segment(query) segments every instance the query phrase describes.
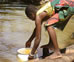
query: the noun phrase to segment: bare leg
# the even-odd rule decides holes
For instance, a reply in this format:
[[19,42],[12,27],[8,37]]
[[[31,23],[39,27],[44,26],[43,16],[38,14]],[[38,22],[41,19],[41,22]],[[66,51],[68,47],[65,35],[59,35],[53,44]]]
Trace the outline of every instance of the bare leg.
[[[49,34],[49,36],[49,40],[48,44],[40,46],[42,47],[40,48],[47,48],[51,50],[54,50],[54,48],[52,40],[50,36]],[[49,33],[48,31],[48,35]]]
[[40,46],[42,47],[40,48],[47,48],[51,50],[54,50],[54,47],[52,41],[50,36],[50,38],[48,44]]
[[53,43],[54,49],[54,53],[50,56],[48,57],[52,59],[53,59],[57,58],[62,57],[62,56],[59,49],[56,36],[55,30],[50,26],[46,28],[48,29],[47,30],[49,35],[50,36]]

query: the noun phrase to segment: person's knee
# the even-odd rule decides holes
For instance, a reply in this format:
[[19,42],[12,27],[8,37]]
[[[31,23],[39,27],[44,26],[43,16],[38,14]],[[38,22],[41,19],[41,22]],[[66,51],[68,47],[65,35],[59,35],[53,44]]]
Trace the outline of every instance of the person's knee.
[[51,26],[47,26],[46,29],[47,31],[52,29],[53,27]]

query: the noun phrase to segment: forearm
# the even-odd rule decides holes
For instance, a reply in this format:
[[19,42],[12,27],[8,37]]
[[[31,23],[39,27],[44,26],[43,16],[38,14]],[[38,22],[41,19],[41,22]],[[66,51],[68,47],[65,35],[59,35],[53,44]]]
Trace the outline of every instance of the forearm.
[[34,54],[35,54],[35,52],[37,49],[40,43],[40,39],[35,39],[34,45],[32,50],[31,53]]
[[33,32],[28,41],[32,42],[32,41],[35,37],[36,29],[36,27]]

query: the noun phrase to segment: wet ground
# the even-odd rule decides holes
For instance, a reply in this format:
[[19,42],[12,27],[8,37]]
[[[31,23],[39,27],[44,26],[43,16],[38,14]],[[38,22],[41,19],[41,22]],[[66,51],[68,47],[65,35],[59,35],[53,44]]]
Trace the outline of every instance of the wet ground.
[[[18,62],[17,57],[17,49],[24,47],[25,43],[28,39],[32,33],[35,26],[33,21],[29,20],[26,16],[24,10],[25,12],[25,8],[23,7],[24,8],[18,7],[19,8],[14,7],[16,8],[0,8],[0,62]],[[59,29],[55,29],[57,34],[57,38],[60,49],[61,48],[67,47],[69,45],[74,44],[74,39],[72,33],[74,33],[74,16],[73,16],[68,23],[63,31],[57,30]],[[49,39],[48,38],[47,30],[46,32],[44,28],[42,30],[42,37],[40,45],[47,44]]]

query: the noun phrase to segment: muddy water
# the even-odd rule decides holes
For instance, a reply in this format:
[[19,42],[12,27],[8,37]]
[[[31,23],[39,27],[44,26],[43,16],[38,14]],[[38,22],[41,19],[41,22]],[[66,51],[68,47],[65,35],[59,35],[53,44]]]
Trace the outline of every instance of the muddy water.
[[[26,9],[24,8],[1,8],[0,11],[0,62],[18,62],[17,57],[17,49],[24,47],[25,43],[28,39],[32,33],[33,30],[35,26],[33,21],[29,20],[26,16],[24,10]],[[73,16],[68,23],[63,31],[61,31],[57,29],[55,29],[56,33],[57,33],[57,37],[58,43],[60,48],[63,48],[69,45],[74,44],[74,39],[72,38],[72,34],[74,31],[74,16]],[[42,37],[40,45],[42,45],[47,44],[49,39],[48,38],[47,30],[46,32],[43,25],[42,28],[43,26],[42,33]]]

